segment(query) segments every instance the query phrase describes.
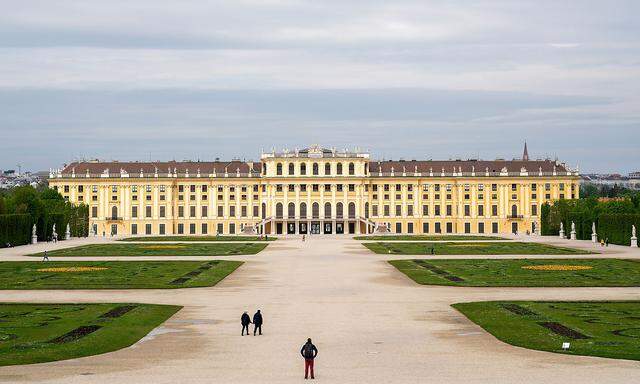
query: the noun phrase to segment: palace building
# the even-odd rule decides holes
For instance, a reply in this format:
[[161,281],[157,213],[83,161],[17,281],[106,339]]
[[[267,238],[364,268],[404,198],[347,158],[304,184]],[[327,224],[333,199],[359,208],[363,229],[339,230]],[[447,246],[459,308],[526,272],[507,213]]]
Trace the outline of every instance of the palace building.
[[418,160],[378,161],[370,159],[369,152],[327,149],[316,146],[300,150],[264,153],[259,161],[107,162],[91,161],[75,162],[60,170],[51,170],[49,185],[57,190],[69,201],[89,205],[90,229],[94,234],[131,235],[201,235],[251,233],[282,234],[357,234],[374,233],[439,234],[539,232],[539,216],[543,202],[561,199],[577,199],[579,191],[579,173],[553,160],[529,160],[526,144],[522,158],[514,160]]

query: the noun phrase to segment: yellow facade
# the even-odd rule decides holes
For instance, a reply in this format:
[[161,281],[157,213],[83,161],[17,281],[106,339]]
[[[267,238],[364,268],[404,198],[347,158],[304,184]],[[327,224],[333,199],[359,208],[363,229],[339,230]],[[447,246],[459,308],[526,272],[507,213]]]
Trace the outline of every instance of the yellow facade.
[[209,163],[194,162],[120,163],[80,162],[51,173],[49,184],[72,203],[84,203],[89,206],[91,230],[100,235],[234,234],[255,232],[273,234],[327,233],[407,233],[418,234],[535,232],[539,227],[540,206],[547,201],[578,198],[579,175],[563,165],[549,160],[477,161],[408,161],[382,162],[370,161],[368,153],[329,150],[313,147],[305,150],[263,154],[259,163],[233,161]]

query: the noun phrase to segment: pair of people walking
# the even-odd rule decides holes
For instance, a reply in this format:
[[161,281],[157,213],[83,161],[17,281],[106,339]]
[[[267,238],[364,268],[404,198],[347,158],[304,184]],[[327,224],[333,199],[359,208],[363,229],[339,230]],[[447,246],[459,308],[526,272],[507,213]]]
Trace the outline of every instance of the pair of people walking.
[[246,329],[246,335],[249,335],[249,326],[252,322],[254,325],[253,335],[256,336],[257,331],[259,335],[262,335],[262,330],[263,318],[260,310],[256,310],[258,311],[253,315],[253,322],[247,312],[245,311],[241,317],[242,333],[240,334],[244,337]]

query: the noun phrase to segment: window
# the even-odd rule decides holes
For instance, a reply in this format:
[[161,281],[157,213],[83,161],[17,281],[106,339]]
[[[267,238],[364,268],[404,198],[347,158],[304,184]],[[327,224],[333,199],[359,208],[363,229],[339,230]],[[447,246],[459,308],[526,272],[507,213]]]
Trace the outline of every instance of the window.
[[495,192],[497,191],[497,184],[492,184],[491,189],[494,193]]
[[397,191],[401,191],[401,184],[396,184],[395,186],[395,190]]
[[220,205],[218,206],[217,207],[217,216],[219,217],[223,217],[224,215],[224,206]]
[[413,216],[413,205],[407,205],[407,215],[409,216]]
[[441,206],[439,205],[435,205],[434,208],[434,212],[435,216],[441,216]]
[[276,206],[276,218],[282,218],[283,216],[283,204],[281,203],[277,203]]
[[496,205],[492,205],[492,211],[491,215],[494,216],[498,216],[498,206]]
[[422,208],[422,215],[424,216],[428,216],[429,214],[429,206],[427,205],[423,205]]
[[[115,193],[117,192],[118,188],[117,186],[112,186],[112,192]],[[68,186],[65,186],[65,190],[66,188],[65,192],[68,192]]]
[[336,191],[338,192],[342,192],[343,190],[343,185],[341,184],[337,184],[336,187]]
[[305,219],[307,218],[307,207],[306,203],[302,202],[301,204],[300,202],[300,208],[299,206],[300,212],[299,211],[300,218]]
[[138,216],[138,207],[136,206],[132,206],[132,212],[131,217],[133,218],[137,218]]
[[513,204],[515,205],[512,205],[511,210],[511,216],[514,217],[514,218],[518,216],[518,209],[517,205]]
[[325,175],[330,175],[331,173],[331,164],[329,163],[325,163],[325,167],[324,172]]
[[282,164],[280,163],[279,162],[276,166],[276,173],[278,176],[282,175],[283,170],[282,169]]
[[218,223],[217,225],[216,232],[218,234],[223,234],[224,232],[224,225],[222,223]]
[[281,184],[277,184],[279,185],[276,185],[276,192],[282,192],[283,190],[283,188]]
[[97,193],[98,192],[98,188],[97,185],[93,185],[92,187],[92,191],[93,193]]
[[327,219],[331,218],[331,203],[327,202],[324,206],[324,217]]
[[356,208],[355,203],[351,202],[348,206],[348,210],[349,218],[355,218],[356,212]]
[[166,216],[166,207],[164,206],[160,206],[159,209],[159,215],[162,219],[163,218]]
[[117,219],[118,215],[118,210],[116,206],[113,206],[111,212],[112,219]]
[[196,224],[194,223],[190,223],[189,226],[189,234],[196,234]]
[[184,225],[183,223],[179,223],[177,227],[178,234],[184,234]]
[[295,167],[294,163],[289,163],[288,168],[288,174],[290,175],[294,175],[295,173]]
[[307,185],[305,184],[301,184],[300,187],[300,192],[306,192],[307,190]]
[[402,216],[402,206],[400,205],[396,205],[395,208],[395,215],[398,216]]
[[512,184],[511,186],[511,190],[513,191],[517,191],[517,184]]
[[531,207],[531,215],[533,216],[537,216],[538,212],[538,206],[535,204],[534,203]]
[[145,217],[147,218],[151,218],[152,216],[152,206],[146,206],[145,209]]
[[435,233],[442,233],[441,225],[442,224],[438,222],[436,223],[435,224]]
[[202,223],[201,226],[201,234],[205,235],[208,234],[208,227],[207,223]]
[[133,235],[137,235],[137,224],[132,224],[131,227],[131,234]]
[[183,218],[184,216],[184,206],[178,206],[178,216],[179,218]]
[[179,185],[178,187],[178,191],[179,193],[183,193],[184,191],[184,185]]
[[471,215],[470,210],[470,205],[464,205],[464,214],[465,216],[469,216]]
[[492,224],[492,233],[494,233],[494,234],[499,232],[498,225],[498,224],[499,223],[495,222],[493,223]]
[[259,217],[259,207],[258,205],[254,205],[253,208],[252,216],[255,217]]
[[478,216],[484,216],[484,205],[478,205]]
[[452,205],[446,205],[446,216],[452,216]]
[[471,233],[471,224],[469,223],[464,223],[464,232],[467,234]]
[[313,163],[312,166],[312,174],[314,175],[318,175],[319,173],[319,168],[318,163]]
[[301,163],[300,168],[300,174],[302,175],[306,175],[306,165],[305,163]]
[[312,191],[314,192],[318,192],[319,190],[319,185],[317,184],[313,184],[312,187]]
[[92,206],[91,214],[92,218],[96,218],[98,215],[98,207],[96,206]]
[[288,191],[291,192],[295,192],[295,185],[293,184],[289,184],[288,187]]
[[343,167],[342,163],[338,163],[336,169],[336,174],[338,175],[342,175],[343,173]]
[[338,202],[336,205],[336,217],[339,218],[343,218],[343,204],[342,202]]
[[234,206],[230,206],[229,209],[229,216],[232,217],[236,217],[236,207]]
[[231,234],[235,234],[235,225],[234,223],[230,223],[229,226],[229,233]]
[[331,190],[331,185],[329,184],[325,184],[324,187],[324,191],[326,192],[330,192]]
[[147,235],[151,235],[152,233],[152,224],[146,224],[145,227],[145,234]]
[[189,215],[190,218],[195,218],[196,216],[196,206],[190,206]]
[[384,205],[384,216],[390,216],[390,206],[388,205]]
[[425,233],[429,233],[429,223],[423,223],[423,225],[422,232]]
[[372,216],[377,217],[378,215],[378,206],[376,205],[372,205]]
[[403,223],[399,222],[397,224],[396,222],[395,229],[395,233],[402,233],[402,224]]
[[349,175],[355,175],[355,167],[354,163],[349,163],[348,168]]
[[355,190],[355,184],[349,184],[348,186],[349,192],[354,192]]
[[166,232],[165,228],[165,224],[159,224],[159,233],[160,235],[164,235]]
[[446,233],[453,233],[453,224],[449,222],[450,223],[446,223]]
[[295,218],[295,204],[292,202],[291,201],[288,205],[288,218],[293,219]]
[[201,217],[206,218],[208,215],[208,205],[207,207],[206,205],[201,207]]
[[483,234],[485,233],[485,229],[484,224],[485,223],[482,222],[478,223],[478,233]]

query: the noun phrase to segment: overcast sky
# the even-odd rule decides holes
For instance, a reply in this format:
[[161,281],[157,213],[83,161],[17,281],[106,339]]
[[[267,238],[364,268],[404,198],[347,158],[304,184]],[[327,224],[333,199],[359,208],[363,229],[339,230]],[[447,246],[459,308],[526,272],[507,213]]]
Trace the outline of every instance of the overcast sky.
[[609,0],[367,1],[348,0],[330,1],[262,0],[258,1],[142,0],[0,0],[0,168],[47,169],[80,158],[140,160],[259,158],[261,150],[303,147],[316,143],[327,147],[368,149],[375,159],[511,158],[521,155],[523,142],[528,141],[531,157],[557,157],[582,171],[627,172],[640,169],[640,0]]

